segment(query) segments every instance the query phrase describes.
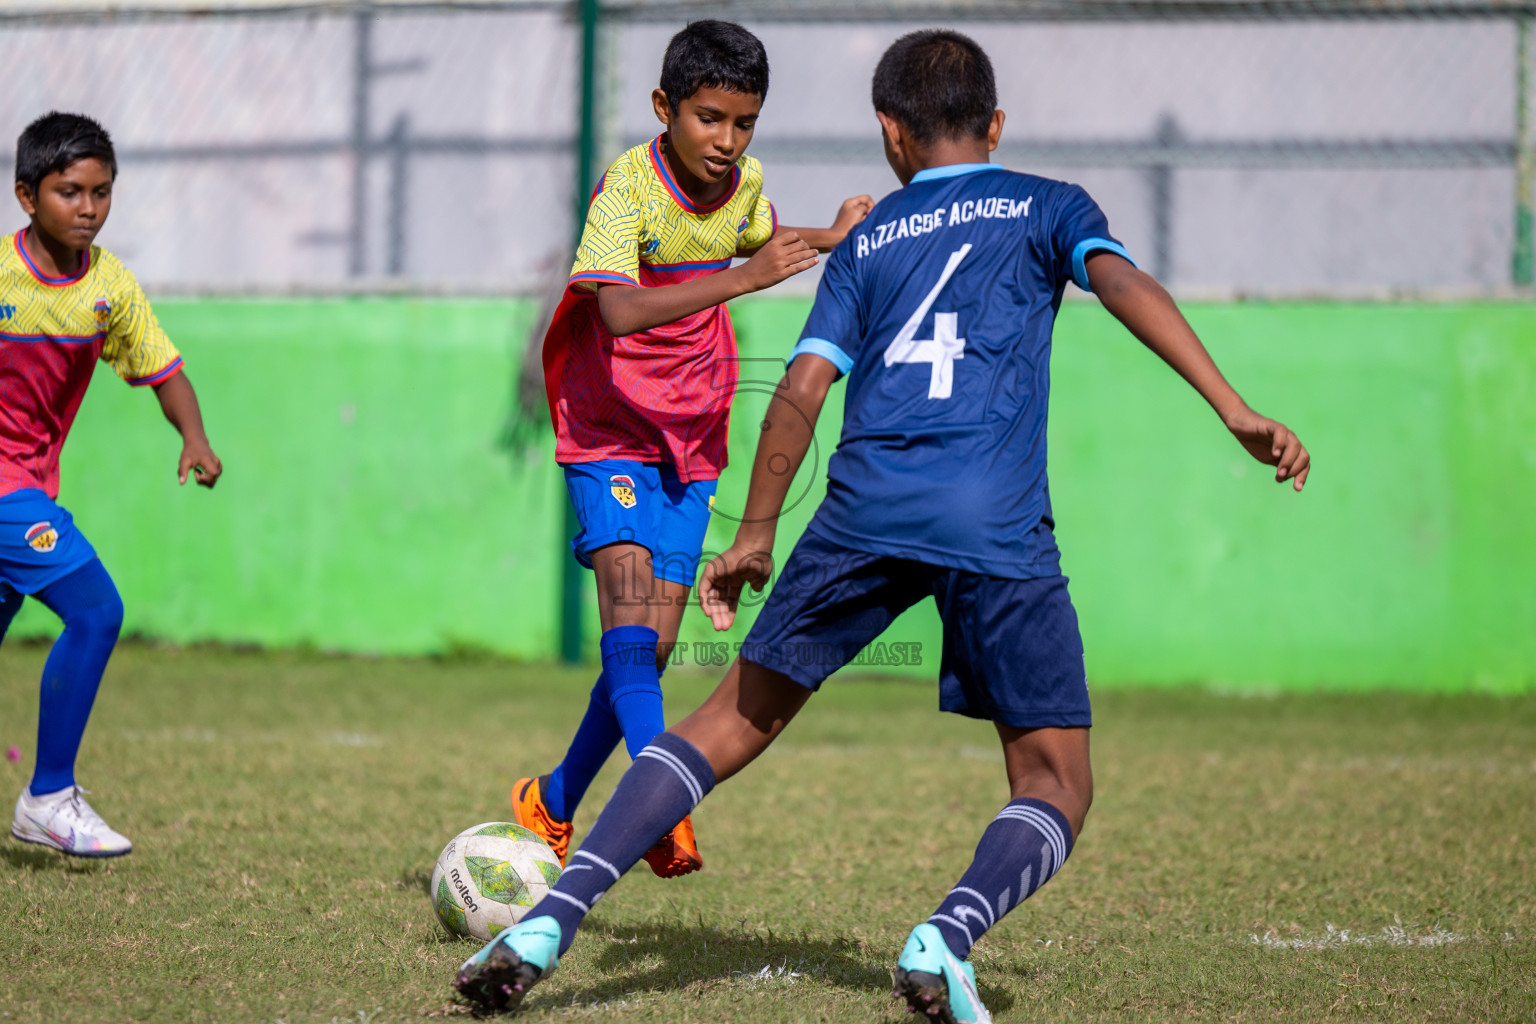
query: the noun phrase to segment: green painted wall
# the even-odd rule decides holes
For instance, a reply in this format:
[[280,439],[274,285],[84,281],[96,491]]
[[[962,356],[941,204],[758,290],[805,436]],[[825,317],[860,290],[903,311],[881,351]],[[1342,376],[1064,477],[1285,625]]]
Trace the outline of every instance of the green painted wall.
[[[1051,441],[1057,526],[1096,685],[1207,683],[1236,687],[1536,690],[1536,306],[1506,305],[1194,305],[1186,311],[1229,376],[1255,407],[1288,421],[1315,451],[1316,469],[1304,496],[1279,487],[1231,441],[1197,397],[1092,302],[1065,307],[1056,330]],[[122,387],[104,370],[87,400],[64,458],[63,496],[124,590],[129,629],[179,642],[204,639],[398,654],[477,646],[535,659],[556,651],[561,484],[546,447],[512,453],[499,443],[511,404],[514,369],[533,311],[521,302],[356,300],[321,302],[163,302],[158,310],[185,353],[228,475],[214,494],[180,491],[173,479],[177,442],[149,395]],[[739,303],[735,312],[745,362],[731,445],[736,469],[745,469],[762,409],[807,309],[805,301],[764,298]],[[780,531],[781,558],[820,499],[823,461],[835,443],[841,388],[828,406],[803,498]],[[926,607],[908,615],[893,638],[924,642],[924,676],[938,669],[937,617]],[[745,473],[726,473],[709,542],[716,550],[730,538],[729,514],[741,506]],[[688,614],[685,640],[716,640],[696,611]],[[48,614],[31,608],[16,632],[48,632]]]
[[[532,316],[524,303],[383,301],[158,303],[161,322],[182,349],[226,474],[213,492],[176,485],[174,469],[180,443],[149,392],[125,387],[100,365],[64,454],[60,498],[92,540],[125,596],[127,630],[176,641],[213,640],[386,653],[418,653],[463,645],[486,646],[528,658],[547,657],[558,629],[549,586],[557,570],[559,520],[550,512],[565,498],[547,460],[513,460],[497,445],[511,402],[513,354]],[[48,613],[29,604],[27,626],[46,623]]]

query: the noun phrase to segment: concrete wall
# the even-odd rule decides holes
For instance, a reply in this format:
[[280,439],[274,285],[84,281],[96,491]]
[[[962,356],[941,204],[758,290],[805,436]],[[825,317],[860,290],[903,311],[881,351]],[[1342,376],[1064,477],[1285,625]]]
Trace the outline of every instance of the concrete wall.
[[[1256,407],[1291,423],[1314,450],[1317,468],[1303,496],[1278,486],[1232,442],[1198,398],[1093,303],[1067,304],[1058,323],[1053,363],[1052,480],[1059,534],[1096,686],[1203,682],[1242,688],[1294,687],[1523,690],[1536,687],[1536,306],[1527,305],[1193,305],[1187,312],[1230,377]],[[125,595],[128,629],[177,642],[212,640],[400,654],[480,647],[530,659],[556,652],[563,490],[546,436],[524,451],[503,445],[517,362],[533,314],[527,303],[355,300],[322,302],[160,302],[161,319],[182,348],[228,474],[212,494],[176,487],[177,441],[147,393],[129,390],[101,368],[64,456],[62,500],[97,547]],[[728,514],[740,505],[759,415],[808,308],[802,300],[760,299],[738,302],[735,315],[746,361],[711,547],[729,542]],[[924,643],[924,676],[938,671],[937,617],[927,607],[912,612],[887,638]],[[785,517],[781,558],[820,499],[822,462],[806,470],[807,499]],[[35,636],[55,628],[48,613],[31,602],[12,632]],[[820,460],[836,445],[841,388],[822,419]],[[685,640],[716,640],[695,609],[685,621]]]

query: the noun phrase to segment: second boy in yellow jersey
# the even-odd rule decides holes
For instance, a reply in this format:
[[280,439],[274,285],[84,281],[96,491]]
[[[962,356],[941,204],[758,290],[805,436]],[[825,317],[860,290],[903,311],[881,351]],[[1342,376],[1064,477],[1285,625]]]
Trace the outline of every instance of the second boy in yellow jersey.
[[[847,200],[829,229],[782,228],[762,189],[762,167],[745,153],[767,92],[768,62],[760,40],[737,24],[698,20],[672,38],[652,104],[665,132],[616,159],[594,193],[567,292],[544,342],[544,367],[558,452],[582,529],[572,544],[577,560],[596,571],[604,668],[565,760],[549,775],[516,781],[512,801],[519,822],[545,836],[564,861],[574,812],[587,787],[620,739],[634,757],[664,727],[659,674],[674,643],[695,573],[717,479],[725,466],[728,416],[737,381],[737,354],[726,300],[763,289],[815,265],[817,252],[833,248],[873,205],[868,195]],[[665,878],[703,866],[686,818],[646,856],[653,870]]]
[[11,831],[16,838],[85,858],[128,854],[132,843],[105,823],[84,799],[74,777],[75,760],[102,675],[121,628],[123,607],[114,583],[68,511],[55,503],[59,488],[59,455],[99,359],[131,385],[152,387],[165,414],[184,439],[177,475],[212,488],[223,470],[205,435],[196,397],[182,370],[182,358],[160,327],[133,275],[110,253],[92,243],[108,215],[117,167],[110,138],[97,122],[78,115],[51,113],[31,123],[18,139],[15,193],[31,224],[0,239],[0,639],[29,595],[57,614],[65,625],[44,666],[40,701],[37,760],[32,779],[17,801]]

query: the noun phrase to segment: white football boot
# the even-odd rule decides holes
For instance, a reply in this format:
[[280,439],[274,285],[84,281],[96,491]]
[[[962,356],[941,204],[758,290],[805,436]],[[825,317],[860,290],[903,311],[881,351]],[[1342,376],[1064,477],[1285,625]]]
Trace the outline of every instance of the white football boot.
[[109,827],[84,798],[85,791],[76,785],[41,797],[33,797],[28,786],[17,800],[12,827],[13,836],[22,841],[47,846],[73,856],[92,858],[105,858],[125,855],[131,852],[132,844],[128,839]]

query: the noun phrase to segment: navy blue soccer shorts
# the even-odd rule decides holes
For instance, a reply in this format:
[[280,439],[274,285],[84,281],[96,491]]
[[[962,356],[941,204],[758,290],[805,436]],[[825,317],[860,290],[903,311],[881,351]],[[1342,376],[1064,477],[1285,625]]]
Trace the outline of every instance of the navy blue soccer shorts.
[[1029,579],[1004,578],[844,548],[808,530],[795,546],[739,653],[743,659],[784,674],[805,688],[815,690],[833,672],[850,662],[901,613],[927,596],[934,597],[943,620],[943,649],[940,670],[940,709],[1021,728],[1092,726],[1082,640],[1064,576]]
[[635,543],[651,551],[654,577],[691,587],[694,583],[717,484],[716,480],[681,482],[672,467],[626,460],[605,460],[562,465],[567,485],[581,528],[571,545],[579,564],[592,569],[591,552],[616,543]]
[[41,489],[27,488],[0,497],[0,584],[24,595],[34,594],[95,559],[97,555],[91,544],[74,525],[71,514],[52,500]]

